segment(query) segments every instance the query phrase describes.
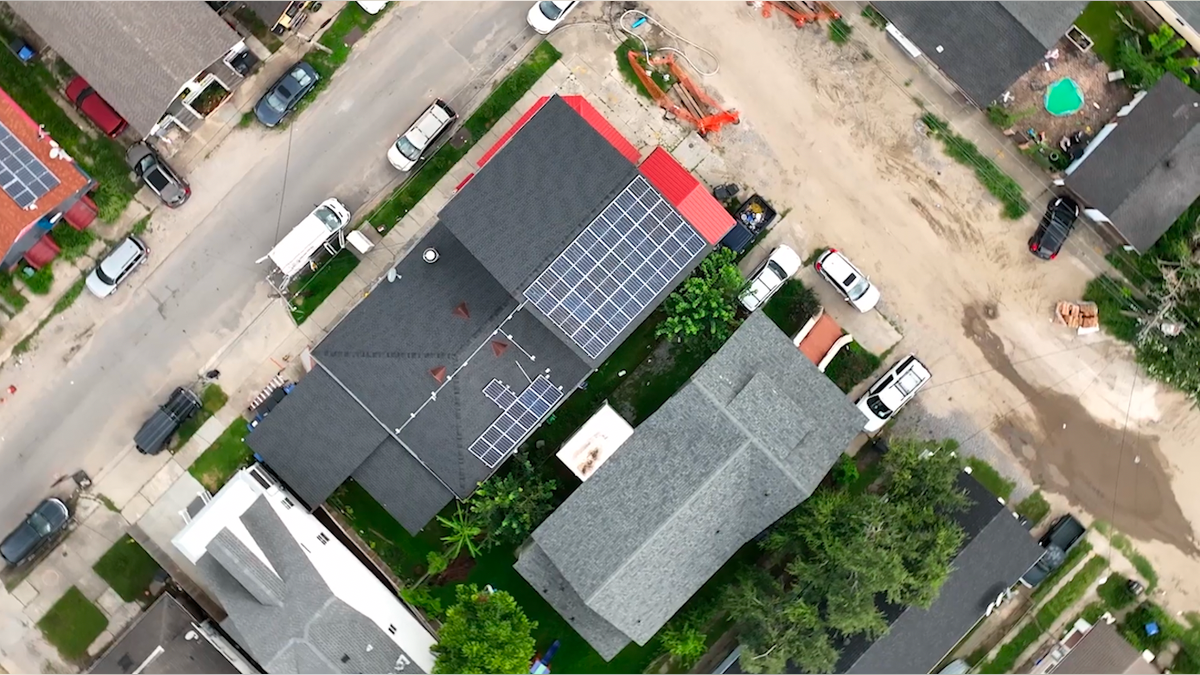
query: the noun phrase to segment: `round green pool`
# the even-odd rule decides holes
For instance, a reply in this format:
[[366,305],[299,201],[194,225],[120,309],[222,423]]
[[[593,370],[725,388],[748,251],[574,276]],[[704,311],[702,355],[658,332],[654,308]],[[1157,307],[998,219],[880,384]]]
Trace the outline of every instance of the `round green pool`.
[[1084,98],[1082,90],[1072,78],[1063,78],[1054,83],[1047,89],[1044,100],[1044,106],[1049,113],[1056,116],[1067,116],[1077,112],[1084,106]]

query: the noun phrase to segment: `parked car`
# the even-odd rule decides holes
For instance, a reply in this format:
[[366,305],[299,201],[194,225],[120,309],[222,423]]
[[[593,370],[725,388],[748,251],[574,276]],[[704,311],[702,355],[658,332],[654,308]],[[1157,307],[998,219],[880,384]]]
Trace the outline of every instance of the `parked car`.
[[880,299],[880,294],[867,277],[861,272],[842,254],[836,249],[831,248],[819,256],[815,263],[815,269],[835,287],[839,290],[849,303],[861,312],[867,312],[874,308]]
[[400,171],[409,171],[422,157],[424,152],[431,148],[438,138],[451,127],[457,115],[446,103],[439,99],[429,106],[407,130],[396,141],[388,150],[387,157],[390,164]]
[[772,251],[766,260],[751,275],[747,286],[741,293],[738,300],[751,313],[761,307],[790,278],[802,267],[803,262],[793,249],[785,245],[781,245]]
[[117,113],[89,84],[83,77],[77,76],[68,83],[65,91],[66,97],[106,135],[114,138],[122,133],[128,126],[128,122]]
[[1068,552],[1086,535],[1086,528],[1070,513],[1059,518],[1038,542],[1045,550],[1041,558],[1020,578],[1021,583],[1032,589],[1062,565]]
[[909,355],[898,362],[876,381],[859,400],[856,405],[868,419],[863,429],[868,433],[873,433],[881,429],[893,415],[915,395],[931,378],[931,373],[915,355]]
[[130,147],[125,158],[137,178],[145,182],[164,204],[172,208],[177,208],[186,202],[191,193],[190,186],[159,156],[155,150],[142,141]]
[[202,405],[198,396],[188,388],[178,386],[165,404],[159,407],[137,432],[134,439],[137,450],[142,454],[155,455],[163,449],[182,423],[199,411]]
[[1028,242],[1029,250],[1038,257],[1045,260],[1052,260],[1056,258],[1074,226],[1080,212],[1080,208],[1072,199],[1065,197],[1058,197],[1050,201],[1037,229]]
[[66,526],[70,515],[67,506],[58,498],[47,498],[40,503],[25,519],[21,524],[0,543],[0,555],[10,566],[17,566],[26,561],[50,541],[60,531]]
[[527,23],[538,33],[544,35],[548,34],[561,25],[568,15],[579,3],[575,0],[544,0],[534,3],[527,15]]
[[313,67],[304,61],[297,63],[287,71],[267,90],[254,107],[255,117],[267,127],[275,127],[292,111],[302,98],[314,88],[320,77]]
[[149,248],[136,236],[130,235],[108,254],[86,278],[85,285],[92,294],[99,298],[105,298],[115,292],[120,284],[139,266],[148,258]]
[[361,9],[369,14],[374,15],[383,10],[387,6],[387,1],[378,1],[380,0],[370,1],[359,0],[357,3]]

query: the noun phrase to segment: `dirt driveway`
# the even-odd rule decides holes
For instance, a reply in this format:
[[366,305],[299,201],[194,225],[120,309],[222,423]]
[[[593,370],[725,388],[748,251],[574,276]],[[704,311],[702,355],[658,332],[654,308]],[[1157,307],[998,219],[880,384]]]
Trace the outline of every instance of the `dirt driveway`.
[[[677,32],[717,53],[721,70],[704,83],[742,113],[744,122],[710,139],[743,182],[772,199],[779,210],[791,209],[782,230],[771,235],[806,255],[817,245],[836,245],[883,289],[882,312],[905,334],[897,352],[915,352],[932,367],[934,380],[903,420],[904,426],[960,440],[968,452],[984,455],[1003,470],[1033,480],[1059,508],[1067,503],[1128,533],[1157,566],[1171,608],[1192,608],[1200,598],[1200,568],[1192,523],[1200,521],[1200,500],[1187,484],[1200,475],[1195,439],[1200,433],[1200,417],[1182,397],[1140,377],[1127,348],[1101,334],[1079,337],[1050,321],[1053,301],[1078,297],[1094,271],[1069,249],[1054,262],[1037,261],[1024,248],[1036,215],[1017,222],[1002,220],[997,202],[982,190],[972,173],[947,158],[914,124],[922,111],[888,59],[903,59],[898,51],[864,57],[859,49],[830,44],[823,28],[800,30],[778,17],[767,20],[743,3],[661,3],[651,9]],[[1035,199],[1031,214],[1040,214],[1047,197],[1045,191]],[[957,110],[939,111],[936,101],[926,103],[954,123]],[[874,30],[856,16],[849,18],[859,32]]]

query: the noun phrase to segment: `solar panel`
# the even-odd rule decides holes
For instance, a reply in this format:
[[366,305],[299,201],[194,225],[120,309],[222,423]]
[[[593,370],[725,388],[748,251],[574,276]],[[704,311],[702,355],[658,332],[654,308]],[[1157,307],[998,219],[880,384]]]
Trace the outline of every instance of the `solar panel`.
[[0,187],[22,208],[27,208],[61,183],[31,151],[4,126],[0,124]]
[[497,380],[495,378],[483,388],[484,395],[503,410],[511,406],[516,400],[516,396],[508,386]]
[[605,350],[696,256],[707,248],[707,243],[639,174],[527,289],[525,296],[589,356],[596,359]]
[[550,412],[562,397],[562,392],[543,375],[535,379],[504,411],[481,435],[469,448],[470,452],[490,468],[494,468],[516,449],[520,442],[531,433]]

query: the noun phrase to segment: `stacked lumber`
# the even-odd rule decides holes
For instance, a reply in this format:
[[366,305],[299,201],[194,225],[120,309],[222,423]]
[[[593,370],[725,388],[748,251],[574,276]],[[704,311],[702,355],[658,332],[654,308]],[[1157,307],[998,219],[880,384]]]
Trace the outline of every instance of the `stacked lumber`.
[[1071,328],[1075,328],[1080,335],[1095,332],[1099,329],[1098,312],[1097,304],[1090,302],[1083,302],[1061,301],[1056,304],[1056,320]]

